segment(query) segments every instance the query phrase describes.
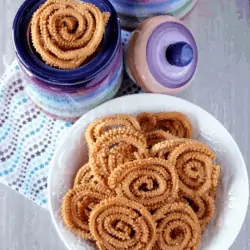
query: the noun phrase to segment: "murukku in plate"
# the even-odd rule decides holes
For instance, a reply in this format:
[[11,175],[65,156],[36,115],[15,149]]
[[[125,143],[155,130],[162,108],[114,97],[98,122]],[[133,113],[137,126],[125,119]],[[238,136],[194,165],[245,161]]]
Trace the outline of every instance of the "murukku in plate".
[[172,139],[176,139],[177,137],[174,136],[168,132],[167,132],[163,130],[153,130],[155,131],[146,132],[145,135],[147,139],[147,143],[149,148],[158,143],[163,141]]
[[110,13],[103,13],[93,4],[84,2],[69,0],[47,0],[34,14],[31,21],[31,37],[33,45],[36,51],[42,58],[45,63],[51,66],[63,69],[73,69],[79,67],[89,59],[97,50],[103,38],[105,31],[105,27],[109,18]]
[[150,158],[146,159],[130,162],[126,163],[123,165],[121,165],[112,172],[108,180],[109,187],[115,190],[118,196],[125,198],[129,200],[137,202],[145,206],[151,211],[161,207],[165,204],[174,200],[178,195],[178,178],[177,173],[173,166],[169,165],[167,161],[157,158]]
[[207,225],[211,220],[214,214],[215,208],[214,199],[206,194],[201,196],[197,195],[181,195],[181,197],[185,199],[198,217],[201,229],[204,230]]
[[176,148],[180,145],[188,141],[186,139],[178,138],[173,138],[171,139],[165,140],[154,145],[153,146],[150,151],[150,153],[152,156],[162,158],[167,160],[170,153]]
[[89,184],[85,185],[80,185],[68,191],[64,198],[62,208],[62,216],[64,223],[68,229],[77,235],[85,239],[94,240],[90,232],[88,223],[89,219],[90,213],[95,206],[100,203],[101,200],[114,196],[113,192],[103,187],[102,187]]
[[100,136],[107,131],[111,129],[118,128],[118,127],[129,128],[133,130],[140,131],[140,126],[136,119],[133,116],[125,114],[117,114],[119,115],[115,115],[103,117],[92,122],[87,128],[85,133],[85,137],[89,147],[92,148],[93,145]]
[[98,183],[98,182],[94,175],[92,171],[89,163],[87,163],[79,169],[76,175],[74,182],[74,187],[75,187],[82,184],[92,184],[97,185]]
[[188,117],[185,115],[181,113],[177,112],[164,112],[155,114],[153,115],[156,117],[157,121],[156,127],[159,129],[170,132],[173,135],[182,138],[192,138],[193,136],[193,130],[192,125]]
[[157,120],[156,119],[154,115],[155,114],[145,112],[143,113],[141,113],[136,116],[136,118],[139,123],[141,127],[142,131],[147,132],[153,131],[156,127]]
[[107,157],[108,157],[108,165],[111,172],[115,169],[117,168],[117,166],[121,165],[127,162],[134,160],[136,156],[134,154],[134,148],[131,144],[123,143],[118,143],[120,144],[116,145],[112,148],[111,149]]
[[209,191],[209,195],[214,198],[215,198],[217,190],[217,185],[218,187],[219,180],[221,169],[220,165],[214,165],[212,170],[211,185],[211,189]]
[[156,212],[153,216],[156,221],[157,225],[157,230],[158,236],[156,244],[156,249],[164,250],[168,249],[177,250],[193,250],[197,249],[200,241],[201,234],[201,230],[198,218],[190,206],[185,203],[179,202],[170,203],[159,209]]
[[168,160],[170,165],[175,167],[177,171],[179,178],[179,183],[180,191],[187,194],[195,194],[202,195],[206,193],[212,186],[212,177],[213,162],[216,157],[215,153],[207,146],[197,141],[187,141],[176,148],[169,154]]
[[138,203],[117,197],[118,198],[111,198],[104,200],[91,211],[89,223],[90,231],[96,241],[96,243],[100,249],[111,250],[122,250],[126,249],[141,250],[151,250],[156,240],[156,225],[152,216],[145,207]]
[[[113,165],[109,165],[110,157],[110,153],[112,149],[120,145],[127,144],[129,148],[131,145],[133,150],[130,156],[132,159],[136,159],[139,156],[147,155],[147,146],[146,139],[143,134],[137,131],[125,128],[114,129],[110,130],[105,133],[97,140],[92,149],[90,153],[90,161],[92,170],[98,180],[105,185],[107,185],[108,178],[111,173],[117,166]],[[118,155],[112,154],[118,158],[122,157],[124,159],[115,159],[117,160],[112,159],[113,162],[117,162],[126,161],[127,157],[126,155],[116,154]]]

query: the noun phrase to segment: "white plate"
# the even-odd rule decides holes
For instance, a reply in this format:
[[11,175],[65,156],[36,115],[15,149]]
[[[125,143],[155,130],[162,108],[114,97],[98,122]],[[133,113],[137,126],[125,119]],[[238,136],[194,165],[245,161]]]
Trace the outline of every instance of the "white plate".
[[102,116],[123,113],[136,114],[140,112],[180,111],[189,116],[195,128],[195,132],[197,139],[204,141],[212,147],[216,152],[218,160],[222,167],[222,173],[216,201],[216,212],[212,221],[203,235],[201,245],[199,249],[206,250],[227,250],[232,244],[239,232],[243,223],[247,209],[249,192],[248,189],[248,178],[245,163],[237,145],[227,130],[211,115],[199,107],[187,101],[170,96],[153,94],[139,94],[122,97],[112,100],[90,111],[76,122],[62,140],[56,151],[51,167],[48,184],[48,197],[50,210],[53,222],[61,238],[69,250],[84,250],[95,249],[92,245],[75,236],[64,227],[61,217],[61,206],[63,197],[72,184],[72,181],[79,167],[81,167],[87,158],[87,149],[84,138],[84,132],[87,125],[92,121]]

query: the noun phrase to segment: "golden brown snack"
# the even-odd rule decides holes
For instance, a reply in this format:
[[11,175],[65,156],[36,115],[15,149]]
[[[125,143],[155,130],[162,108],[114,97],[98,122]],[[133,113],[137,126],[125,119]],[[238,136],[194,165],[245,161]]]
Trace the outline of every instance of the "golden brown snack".
[[156,212],[153,216],[157,223],[157,228],[158,236],[156,245],[156,249],[164,250],[168,249],[175,250],[179,250],[190,249],[194,250],[198,248],[200,241],[201,234],[201,230],[198,219],[196,215],[190,206],[184,203],[180,202],[177,202],[168,204],[156,211]]
[[193,130],[192,125],[188,117],[185,115],[179,112],[163,112],[155,114],[154,115],[157,120],[156,127],[165,131],[169,131],[172,135],[182,138],[192,138],[193,136]]
[[156,227],[155,222],[151,215],[146,208],[138,203],[120,198],[110,198],[103,201],[93,209],[90,215],[89,225],[91,233],[96,241],[99,249],[118,250],[130,249],[143,250],[151,250],[156,240]]
[[64,69],[73,69],[79,67],[95,53],[103,38],[105,30],[105,26],[109,18],[109,13],[102,13],[97,7],[92,4],[73,0],[49,0],[39,8],[34,14],[31,21],[31,36],[33,45],[36,51],[48,65]]
[[156,123],[157,121],[154,115],[154,114],[149,113],[145,112],[143,113],[138,114],[136,118],[139,123],[141,127],[142,131],[147,132],[149,132],[155,130],[156,126]]
[[212,170],[211,185],[211,189],[209,191],[209,195],[214,198],[215,198],[217,190],[217,185],[218,187],[219,180],[221,169],[220,165],[214,165]]
[[158,143],[154,145],[153,146],[150,151],[150,154],[155,157],[163,158],[164,159],[168,159],[169,154],[176,148],[180,145],[188,141],[186,140],[188,139],[176,138],[172,138],[174,139],[169,139]]
[[77,235],[83,238],[92,240],[93,238],[90,232],[88,222],[90,213],[95,206],[100,203],[101,200],[114,196],[114,194],[112,191],[102,187],[89,184],[85,185],[80,185],[68,191],[64,198],[62,208],[62,216],[64,223],[68,229]]
[[173,150],[170,154],[168,158],[169,164],[175,167],[179,176],[180,184],[179,182],[180,191],[187,194],[197,194],[202,195],[206,193],[211,187],[211,176],[213,165],[213,160],[215,160],[216,156],[212,150],[208,147],[200,142],[194,141],[189,141],[182,144]]
[[74,187],[75,187],[82,184],[92,184],[97,185],[98,183],[98,182],[94,175],[92,171],[89,163],[87,163],[79,169],[75,178],[74,183]]
[[93,145],[100,136],[104,133],[111,129],[120,127],[134,129],[132,130],[140,131],[140,126],[136,119],[133,116],[125,114],[120,114],[118,115],[107,116],[96,120],[90,124],[87,128],[85,133],[85,137],[89,147],[92,148]]
[[158,143],[166,140],[176,139],[177,137],[174,136],[168,132],[167,132],[163,130],[152,130],[154,131],[146,132],[145,135],[147,139],[147,143],[149,148]]
[[108,180],[109,187],[116,190],[118,197],[122,197],[132,201],[138,202],[146,207],[151,211],[161,207],[165,204],[174,200],[178,195],[178,177],[176,172],[174,168],[170,165],[168,165],[168,162],[162,159],[156,158],[150,158],[146,159],[130,162],[126,163],[123,165],[121,165],[112,172]]
[[[114,129],[110,130],[105,133],[97,140],[92,149],[90,153],[90,161],[92,170],[99,181],[105,185],[107,185],[108,178],[109,176],[116,166],[114,165],[109,165],[110,154],[112,149],[118,145],[123,144],[127,144],[129,148],[131,146],[133,151],[130,157],[135,159],[141,155],[147,154],[147,149],[146,138],[139,132],[134,130],[123,128]],[[122,157],[122,159],[118,159],[114,162],[126,162],[127,156],[125,155],[119,155],[112,154],[116,157]],[[133,154],[137,152],[139,154]]]
[[205,230],[205,228],[207,225],[211,220],[214,214],[215,209],[214,200],[213,198],[207,195],[200,196],[196,195],[181,195],[188,203],[189,205],[193,210],[196,214],[199,220],[200,225],[202,230]]

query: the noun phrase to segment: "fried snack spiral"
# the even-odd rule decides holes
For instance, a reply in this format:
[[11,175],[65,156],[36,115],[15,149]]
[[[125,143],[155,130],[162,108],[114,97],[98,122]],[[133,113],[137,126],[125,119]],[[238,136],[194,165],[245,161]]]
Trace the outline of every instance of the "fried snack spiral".
[[102,134],[110,129],[111,129],[119,127],[129,128],[138,131],[140,131],[140,126],[136,119],[133,116],[124,114],[120,114],[120,115],[107,116],[96,120],[90,124],[87,128],[85,133],[85,137],[89,147],[91,148],[96,141]]
[[98,182],[94,175],[92,171],[89,163],[87,163],[79,169],[75,178],[74,183],[74,187],[75,187],[82,184],[91,184],[98,185]]
[[[164,159],[168,159],[168,155],[176,148],[180,145],[188,141],[186,139],[178,138],[177,139],[175,138],[171,139],[170,137],[170,139],[160,142],[154,145],[153,146],[150,151],[150,154],[155,157],[163,158]],[[171,134],[168,135],[172,136]]]
[[36,51],[48,65],[64,69],[73,69],[80,66],[91,56],[95,53],[103,38],[105,30],[105,26],[109,18],[109,13],[101,13],[99,9],[92,4],[70,0],[48,0],[45,4],[40,7],[34,14],[31,21],[31,36],[33,45]]
[[205,195],[201,196],[195,195],[184,195],[180,197],[182,197],[187,201],[189,205],[193,210],[196,214],[199,220],[200,226],[203,231],[212,218],[214,214],[215,208],[214,199],[209,196]]
[[172,135],[182,138],[192,138],[193,134],[193,129],[190,121],[187,116],[181,113],[177,112],[161,112],[163,113],[159,113],[155,114],[157,121],[156,127],[165,131],[169,131]]
[[145,206],[151,211],[156,209],[162,206],[168,202],[172,201],[177,197],[178,189],[178,178],[177,174],[175,170],[172,166],[168,165],[168,162],[162,159],[154,158],[149,158],[147,159],[139,160],[131,162],[126,163],[123,165],[121,165],[113,171],[109,178],[108,183],[110,188],[115,190],[118,196],[137,202]]
[[154,217],[157,223],[157,228],[158,236],[156,245],[156,249],[164,250],[168,249],[177,250],[184,250],[188,249],[193,250],[197,249],[199,244],[201,235],[201,231],[198,219],[196,215],[190,206],[181,202],[169,203],[155,212]]
[[[134,159],[138,158],[135,156],[146,154],[147,150],[146,138],[139,132],[130,129],[124,128],[114,129],[110,130],[105,133],[97,140],[92,149],[90,153],[90,161],[92,170],[98,180],[105,185],[107,185],[108,178],[109,176],[116,166],[113,165],[109,166],[110,153],[112,149],[118,145],[122,144],[126,144],[132,146],[133,151],[129,158],[133,158],[134,154]],[[116,159],[120,161],[126,162],[127,156],[118,154],[117,157],[122,157],[122,159]],[[115,156],[115,154],[112,155]]]
[[214,198],[215,198],[217,190],[217,186],[218,186],[221,168],[220,165],[214,165],[212,170],[211,185],[212,186],[210,190],[209,191],[209,195]]
[[163,130],[153,130],[155,131],[146,132],[145,135],[147,139],[148,148],[149,147],[150,147],[158,143],[163,141],[172,139],[176,139],[176,137],[171,134],[170,133]]
[[142,131],[147,132],[149,132],[155,129],[155,128],[157,121],[154,115],[153,114],[144,112],[145,113],[142,113],[138,114],[136,118],[139,123],[141,127]]
[[206,193],[211,187],[211,176],[213,165],[213,160],[215,160],[216,156],[212,150],[205,145],[199,142],[195,141],[189,141],[182,144],[173,150],[170,154],[168,158],[169,164],[175,167],[178,173],[180,182],[179,185],[181,192],[193,195],[194,194],[202,195]]
[[96,186],[88,184],[86,185],[80,185],[68,191],[64,198],[62,208],[62,214],[63,220],[67,228],[77,235],[85,239],[93,239],[93,238],[89,230],[88,222],[90,213],[95,206],[100,203],[101,200],[105,199],[114,195],[111,191],[105,188],[101,188],[100,186]]
[[94,237],[99,248],[99,249],[112,250],[121,250],[125,249],[142,250],[151,250],[156,238],[156,225],[150,213],[141,204],[121,198],[110,198],[103,201],[93,209],[90,215],[89,225],[91,233]]

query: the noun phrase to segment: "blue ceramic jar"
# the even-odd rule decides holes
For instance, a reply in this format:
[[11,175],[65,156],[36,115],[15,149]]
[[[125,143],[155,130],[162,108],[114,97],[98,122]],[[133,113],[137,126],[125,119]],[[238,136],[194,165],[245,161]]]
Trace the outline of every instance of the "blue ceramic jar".
[[29,28],[31,19],[33,14],[41,5],[45,3],[45,0],[26,0],[19,9],[14,20],[13,27],[13,41],[17,58],[24,78],[26,92],[35,104],[45,112],[55,117],[70,120],[75,120],[87,111],[108,99],[112,98],[117,93],[122,81],[123,66],[122,61],[121,34],[120,27],[116,12],[108,0],[89,0],[85,1],[93,4],[103,12],[110,12],[110,18],[106,26],[105,34],[100,48],[95,57],[86,64],[75,69],[65,70],[51,67],[45,64],[37,55],[31,44]]

